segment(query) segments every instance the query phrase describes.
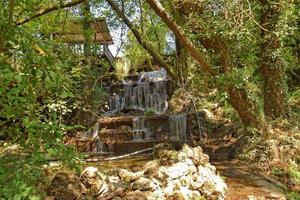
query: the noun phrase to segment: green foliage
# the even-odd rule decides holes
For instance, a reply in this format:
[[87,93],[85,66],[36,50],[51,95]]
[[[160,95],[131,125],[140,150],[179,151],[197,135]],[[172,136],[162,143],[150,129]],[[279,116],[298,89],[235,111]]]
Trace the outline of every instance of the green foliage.
[[[0,15],[3,16],[0,20],[0,139],[10,144],[19,146],[21,152],[27,152],[16,156],[2,152],[0,156],[0,199],[43,199],[43,190],[47,180],[43,171],[43,165],[52,160],[60,160],[71,169],[79,170],[77,162],[78,158],[74,148],[63,143],[63,137],[77,126],[67,126],[67,119],[71,118],[75,109],[80,109],[85,102],[86,93],[85,86],[88,81],[92,85],[88,95],[94,96],[91,104],[99,105],[104,95],[103,90],[95,80],[101,72],[83,60],[83,55],[73,54],[68,47],[51,38],[50,34],[58,29],[57,24],[61,25],[61,21],[66,20],[66,12],[62,10],[48,14],[21,26],[12,25],[8,19],[9,7],[6,1],[0,1]],[[22,19],[34,14],[38,7],[45,7],[60,1],[15,1],[13,21],[17,17]]]
[[[127,4],[136,9],[134,14],[128,12],[128,16],[133,16],[130,18],[136,25],[136,27],[140,32],[142,36],[142,40],[144,40],[151,44],[160,54],[164,54],[168,53],[170,47],[168,45],[168,34],[170,32],[166,25],[162,22],[156,14],[151,11],[146,2],[141,1],[141,5],[137,5],[137,1],[132,1]],[[128,32],[127,35],[128,38],[124,46],[124,54],[130,59],[132,67],[135,67],[151,60],[150,54],[142,47],[140,45],[136,40],[131,32]]]
[[288,200],[299,200],[300,198],[300,194],[297,192],[291,192],[287,194],[287,196]]
[[300,183],[300,171],[299,166],[295,163],[290,163],[288,169],[288,175],[290,178],[292,182],[293,183],[299,185]]
[[153,116],[155,114],[155,110],[153,109],[147,109],[144,113],[145,116]]

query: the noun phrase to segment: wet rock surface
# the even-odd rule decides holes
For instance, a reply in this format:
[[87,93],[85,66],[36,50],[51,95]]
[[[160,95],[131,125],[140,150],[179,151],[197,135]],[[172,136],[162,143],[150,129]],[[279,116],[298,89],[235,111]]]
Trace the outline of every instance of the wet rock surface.
[[[203,153],[201,147],[192,148],[185,144],[179,152],[172,150],[160,149],[156,151],[157,160],[150,161],[145,164],[142,171],[134,172],[124,169],[120,169],[113,175],[109,173],[105,174],[101,172],[95,167],[89,167],[85,168],[77,180],[78,186],[85,188],[78,190],[78,194],[71,196],[70,199],[94,199],[103,200],[114,199],[139,200],[143,199],[148,200],[155,200],[172,199],[185,200],[202,198],[214,200],[221,200],[225,198],[227,187],[224,181],[216,173],[215,167],[208,163],[208,156]],[[63,194],[68,192],[67,187],[69,179],[65,178],[65,183],[58,192],[49,194],[58,199]]]

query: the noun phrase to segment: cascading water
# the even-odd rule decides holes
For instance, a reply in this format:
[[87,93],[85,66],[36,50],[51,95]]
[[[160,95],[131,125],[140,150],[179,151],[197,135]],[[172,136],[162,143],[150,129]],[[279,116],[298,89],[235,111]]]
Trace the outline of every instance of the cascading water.
[[169,120],[170,126],[171,138],[175,138],[177,141],[182,140],[186,141],[187,139],[186,133],[187,127],[187,117],[186,113],[181,113],[183,114],[174,115],[170,116]]
[[109,106],[110,113],[114,113],[126,109],[140,110],[141,111],[152,110],[156,113],[161,114],[165,112],[168,108],[167,97],[168,99],[167,90],[167,79],[165,75],[164,71],[159,70],[151,72],[147,72],[140,76],[139,80],[135,85],[131,82],[125,83],[123,85],[123,92],[119,95],[114,94],[110,97],[110,101]]
[[152,135],[150,130],[147,127],[147,123],[144,116],[138,116],[133,118],[133,125],[132,129],[134,133],[133,138],[134,141],[141,141],[143,138],[143,134],[145,134],[144,139],[150,139]]
[[107,152],[106,146],[105,145],[101,140],[99,137],[96,143],[96,151],[99,152]]

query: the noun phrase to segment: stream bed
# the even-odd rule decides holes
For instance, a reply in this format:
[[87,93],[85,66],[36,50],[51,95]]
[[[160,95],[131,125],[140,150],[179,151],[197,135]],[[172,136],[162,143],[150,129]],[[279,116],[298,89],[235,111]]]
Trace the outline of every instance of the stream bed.
[[[258,174],[250,170],[247,166],[239,164],[236,160],[230,161],[221,161],[212,163],[217,169],[218,173],[224,178],[228,188],[226,200],[255,200],[264,200],[271,199],[284,200],[285,198],[283,192],[273,184],[269,182]],[[141,170],[146,162],[153,160],[153,156],[150,154],[144,154],[125,158],[123,159],[107,161],[91,162],[86,163],[85,166],[92,166],[96,167],[101,171],[107,171],[121,168],[126,169],[133,171],[137,171]]]
[[97,168],[101,171],[102,171],[106,172],[110,170],[121,169],[119,168],[125,169],[129,169],[132,171],[138,171],[142,169],[145,163],[154,159],[152,154],[144,154],[140,155],[137,155],[133,156],[115,160],[106,160],[95,162],[88,162],[83,165],[86,167],[92,166]]

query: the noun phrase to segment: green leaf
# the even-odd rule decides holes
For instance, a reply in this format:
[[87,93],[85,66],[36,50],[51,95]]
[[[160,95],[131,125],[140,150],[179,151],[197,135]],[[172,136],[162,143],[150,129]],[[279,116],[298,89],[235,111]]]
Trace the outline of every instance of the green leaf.
[[15,194],[13,198],[13,200],[21,200],[22,199],[22,195],[20,194]]
[[52,82],[49,76],[47,75],[44,80],[45,88],[48,89],[52,87]]

